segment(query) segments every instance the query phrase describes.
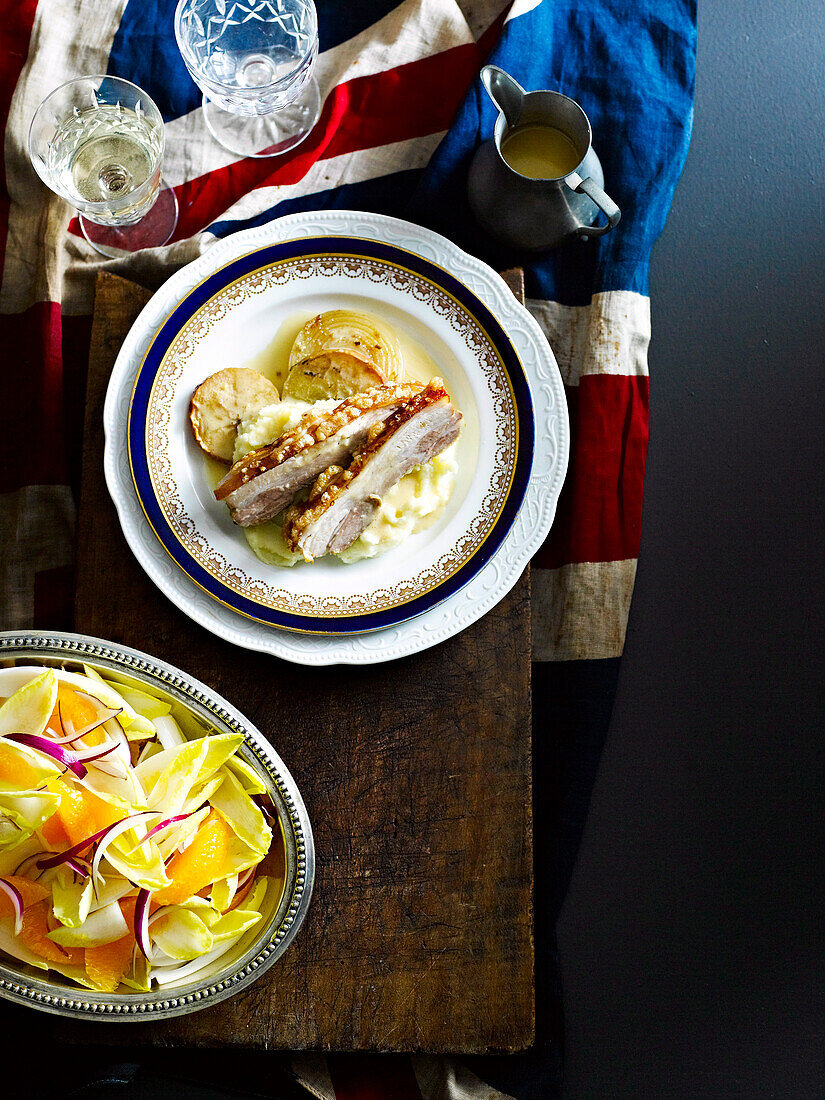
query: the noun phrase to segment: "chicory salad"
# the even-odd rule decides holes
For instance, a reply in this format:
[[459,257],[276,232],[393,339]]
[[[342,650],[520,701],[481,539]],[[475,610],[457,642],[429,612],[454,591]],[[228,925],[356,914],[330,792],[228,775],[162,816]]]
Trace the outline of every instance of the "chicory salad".
[[[193,713],[152,694],[112,671],[104,677],[85,664],[83,673],[27,666],[0,669],[0,934],[0,953],[39,969],[53,971],[84,987],[105,993],[172,987],[200,976],[278,905],[284,882],[282,838],[266,786],[254,768],[240,756],[241,734],[209,732]],[[279,842],[272,846],[274,825]]]

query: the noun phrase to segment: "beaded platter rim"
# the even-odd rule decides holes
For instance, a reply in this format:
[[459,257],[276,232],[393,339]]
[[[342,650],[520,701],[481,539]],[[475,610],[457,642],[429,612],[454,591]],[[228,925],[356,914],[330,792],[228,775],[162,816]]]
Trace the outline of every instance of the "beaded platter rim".
[[57,1015],[115,1021],[169,1018],[212,1006],[240,992],[262,975],[287,949],[304,921],[314,887],[315,857],[313,836],[304,801],[289,770],[258,729],[218,693],[177,667],[136,649],[82,634],[32,630],[28,631],[0,631],[0,660],[48,657],[55,660],[87,660],[103,667],[119,668],[135,678],[162,688],[222,732],[242,733],[245,747],[252,755],[277,797],[276,802],[284,833],[286,856],[286,889],[274,918],[236,962],[205,979],[188,983],[172,996],[161,993],[100,994],[23,974],[0,957],[0,997]]

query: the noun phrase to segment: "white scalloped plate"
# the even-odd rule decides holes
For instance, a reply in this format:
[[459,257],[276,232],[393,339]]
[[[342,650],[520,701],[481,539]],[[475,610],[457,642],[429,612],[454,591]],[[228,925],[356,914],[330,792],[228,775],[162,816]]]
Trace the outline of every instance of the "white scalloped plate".
[[[292,215],[223,240],[168,280],[143,310],[124,343],[111,378],[104,411],[106,479],[127,540],[145,571],[175,605],[206,628],[240,646],[263,651],[303,664],[374,663],[417,652],[455,634],[477,620],[509,591],[550,529],[568,461],[569,430],[563,385],[553,356],[535,320],[519,305],[495,271],[442,237],[413,224],[375,214],[346,211],[323,211]],[[238,257],[279,241],[323,237],[355,237],[400,247],[447,270],[488,307],[503,326],[527,377],[536,425],[532,470],[522,506],[497,552],[464,587],[417,617],[390,627],[357,634],[330,636],[290,632],[247,618],[209,596],[178,567],[155,536],[136,495],[125,444],[132,391],[141,363],[164,320],[200,283]]]

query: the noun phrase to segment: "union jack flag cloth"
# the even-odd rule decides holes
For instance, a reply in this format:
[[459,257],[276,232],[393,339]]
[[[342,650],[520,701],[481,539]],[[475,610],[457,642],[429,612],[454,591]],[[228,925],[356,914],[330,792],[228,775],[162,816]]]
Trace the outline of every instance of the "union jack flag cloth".
[[[621,224],[603,239],[573,243],[525,265],[528,302],[555,352],[567,390],[572,432],[571,466],[551,536],[533,563],[533,603],[536,771],[545,793],[536,815],[537,1044],[532,1053],[470,1063],[422,1056],[385,1059],[297,1056],[289,1061],[290,1078],[324,1100],[483,1100],[553,1096],[559,1084],[561,1030],[552,931],[574,860],[613,697],[636,569],[648,433],[649,255],[666,217],[688,147],[692,119],[696,12],[694,0],[317,0],[321,45],[316,71],[325,104],[312,136],[286,158],[237,160],[214,142],[204,124],[200,96],[179,55],[173,31],[174,0],[3,0],[0,111],[6,137],[0,185],[0,339],[5,350],[0,382],[0,622],[4,628],[70,625],[75,498],[78,483],[85,375],[96,272],[101,266],[152,286],[228,234],[293,212],[326,207],[375,210],[430,225],[500,269],[527,260],[495,249],[469,219],[464,188],[470,155],[491,133],[495,114],[476,76],[487,59],[511,73],[526,89],[556,89],[580,101],[590,118],[609,192],[623,210]],[[37,180],[25,151],[28,126],[38,104],[56,85],[78,76],[106,72],[128,79],[145,89],[160,107],[166,126],[165,178],[177,191],[181,215],[171,244],[120,260],[104,261],[84,240],[70,210]],[[226,0],[249,11],[271,0]]]

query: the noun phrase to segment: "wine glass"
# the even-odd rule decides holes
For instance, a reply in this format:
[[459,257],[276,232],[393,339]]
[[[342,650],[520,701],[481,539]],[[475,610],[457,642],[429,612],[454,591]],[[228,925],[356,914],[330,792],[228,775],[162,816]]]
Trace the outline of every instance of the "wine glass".
[[312,73],[318,50],[317,16],[313,0],[179,0],[175,17],[175,30],[179,49],[192,78],[203,92],[203,110],[208,128],[216,140],[229,151],[244,157],[263,157],[281,155],[296,147],[310,133],[320,114],[320,91]]
[[129,81],[106,75],[76,78],[56,88],[38,106],[31,123],[28,142],[30,160],[43,182],[78,211],[84,237],[99,253],[111,257],[167,243],[177,223],[178,207],[174,191],[160,179],[165,136],[162,116],[150,96]]

